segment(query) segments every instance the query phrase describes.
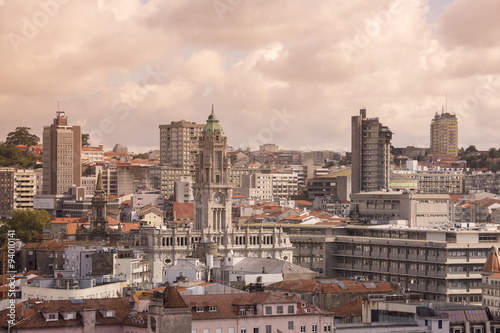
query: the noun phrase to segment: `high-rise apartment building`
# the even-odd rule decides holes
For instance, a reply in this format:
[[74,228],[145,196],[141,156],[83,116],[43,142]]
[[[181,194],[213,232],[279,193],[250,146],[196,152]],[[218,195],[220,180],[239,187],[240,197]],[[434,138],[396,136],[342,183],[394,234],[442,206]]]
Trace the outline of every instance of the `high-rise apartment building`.
[[0,168],[0,218],[5,217],[11,217],[14,210],[21,209],[33,209],[33,200],[36,190],[36,175],[33,169]]
[[81,154],[82,138],[80,126],[70,126],[64,111],[56,111],[57,115],[52,125],[44,127],[43,136],[43,194],[62,194],[68,191],[71,186],[81,186],[82,167],[81,166]]
[[204,125],[182,120],[177,122],[173,121],[168,125],[160,125],[160,160],[161,164],[181,167],[187,171],[187,175],[195,175],[195,158],[199,151],[199,142]]
[[390,152],[390,148],[392,133],[388,127],[381,124],[378,118],[366,118],[366,109],[360,109],[360,116],[352,116],[352,139],[351,143],[352,151],[352,193],[357,193],[363,191],[375,191],[389,188],[391,168]]
[[430,153],[439,153],[457,157],[458,155],[458,123],[456,115],[444,111],[440,114],[436,113],[431,122],[430,129]]

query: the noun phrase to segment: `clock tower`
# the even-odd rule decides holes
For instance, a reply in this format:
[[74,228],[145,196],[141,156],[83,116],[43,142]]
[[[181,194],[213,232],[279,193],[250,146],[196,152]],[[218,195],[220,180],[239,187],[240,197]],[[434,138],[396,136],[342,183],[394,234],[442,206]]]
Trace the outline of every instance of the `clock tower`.
[[196,170],[195,181],[193,188],[195,201],[194,206],[194,217],[195,221],[194,228],[201,231],[208,241],[212,242],[216,242],[220,245],[227,245],[225,241],[227,233],[232,230],[231,220],[232,194],[232,186],[230,182],[230,171],[229,160],[226,155],[227,143],[227,139],[223,131],[215,114],[212,105],[212,111],[208,118],[203,130],[199,143],[199,153],[196,163]]

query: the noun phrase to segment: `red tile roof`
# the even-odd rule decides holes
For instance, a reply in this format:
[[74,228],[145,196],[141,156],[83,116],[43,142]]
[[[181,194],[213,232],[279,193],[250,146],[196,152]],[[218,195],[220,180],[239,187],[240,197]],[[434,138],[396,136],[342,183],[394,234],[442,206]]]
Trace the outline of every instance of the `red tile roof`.
[[194,204],[192,203],[184,203],[174,202],[173,207],[174,220],[175,219],[193,219],[194,217]]
[[[292,280],[279,282],[269,285],[266,289],[272,290],[276,289],[283,290],[293,290],[303,292],[312,292],[322,294],[360,293],[364,293],[371,292],[369,293],[384,292],[396,292],[395,287],[389,282],[354,281],[350,280],[346,280],[338,281],[345,285],[347,289],[342,289],[337,283],[333,282],[338,280],[326,279],[313,280]],[[376,288],[367,288],[365,284],[371,285],[373,283]],[[332,281],[322,283],[319,281]]]
[[[14,328],[19,329],[34,330],[66,327],[71,330],[70,327],[81,327],[83,330],[83,319],[80,313],[85,310],[95,310],[95,326],[102,326],[129,325],[145,328],[147,327],[147,313],[136,313],[130,306],[130,300],[126,298],[104,298],[100,299],[87,299],[80,302],[73,302],[70,300],[61,300],[43,301],[35,302],[30,300],[16,306],[15,313],[16,323]],[[9,309],[0,311],[0,328],[6,328]],[[44,314],[57,313],[57,320],[51,321],[46,321]],[[64,320],[61,314],[70,312],[76,313],[74,319]],[[114,317],[103,317],[100,311],[114,310]],[[31,305],[31,309],[23,311],[23,306]],[[141,320],[137,320],[140,316]]]
[[351,302],[335,308],[334,308],[328,311],[332,313],[337,317],[361,317],[362,315],[362,299],[360,298]]
[[[198,320],[236,318],[240,317],[239,311],[239,307],[243,305],[252,306],[250,305],[265,304],[297,304],[297,311],[293,316],[302,315],[311,315],[311,313],[307,313],[307,308],[314,308],[313,313],[323,313],[321,310],[313,305],[306,303],[306,307],[302,307],[301,304],[305,303],[302,299],[274,292],[258,292],[256,293],[243,293],[229,294],[207,295],[181,295],[188,306],[192,308],[192,320]],[[197,312],[196,307],[205,307],[215,306],[217,311],[211,312],[206,309],[202,312]]]

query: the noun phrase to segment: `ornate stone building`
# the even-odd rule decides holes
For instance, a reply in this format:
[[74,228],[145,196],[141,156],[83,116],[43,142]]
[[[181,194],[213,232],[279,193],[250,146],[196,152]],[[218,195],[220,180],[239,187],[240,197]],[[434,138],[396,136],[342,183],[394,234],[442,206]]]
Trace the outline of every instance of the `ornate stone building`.
[[199,142],[200,151],[196,161],[195,183],[193,187],[195,200],[194,209],[194,228],[184,227],[168,228],[164,227],[144,226],[129,235],[135,248],[143,250],[149,257],[151,264],[151,273],[154,283],[162,282],[165,270],[174,264],[176,260],[192,256],[202,258],[208,255],[224,257],[230,256],[243,257],[276,258],[291,261],[293,247],[286,233],[280,228],[269,229],[257,228],[242,229],[233,227],[231,219],[232,197],[232,188],[230,180],[230,162],[226,155],[227,139],[213,109],[208,119]]
[[76,240],[102,241],[111,242],[116,242],[122,240],[122,234],[120,226],[118,230],[111,229],[108,224],[107,211],[107,197],[103,186],[102,175],[103,174],[99,173],[96,185],[94,197],[92,199],[92,214],[90,218],[90,226],[89,230],[77,227]]

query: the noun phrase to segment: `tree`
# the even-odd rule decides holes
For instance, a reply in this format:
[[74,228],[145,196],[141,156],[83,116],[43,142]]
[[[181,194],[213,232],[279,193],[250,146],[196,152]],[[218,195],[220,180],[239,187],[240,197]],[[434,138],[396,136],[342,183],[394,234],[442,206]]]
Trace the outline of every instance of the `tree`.
[[17,147],[5,144],[0,145],[0,167],[14,167],[22,169],[31,169],[35,167],[37,159],[42,158],[29,153],[25,156]]
[[496,148],[493,147],[489,149],[488,154],[492,161],[493,163],[494,158],[496,158],[498,153],[496,149]]
[[464,147],[461,147],[458,152],[459,157],[460,156],[463,156],[465,154],[465,150]]
[[470,154],[471,153],[476,152],[478,151],[475,146],[476,145],[470,145],[465,151],[466,154]]
[[50,226],[50,218],[48,212],[44,210],[34,210],[29,209],[25,210],[14,210],[12,218],[8,219],[4,225],[0,229],[2,235],[6,234],[7,230],[15,230],[15,237],[20,239],[22,242],[27,244],[33,240],[34,235],[41,234],[46,226]]
[[8,133],[5,144],[10,144],[15,146],[18,145],[34,146],[38,145],[39,141],[40,141],[39,137],[33,134],[28,133],[32,129],[28,127],[16,127],[16,130],[12,132]]
[[90,135],[87,133],[82,133],[82,146],[91,146],[90,141]]

